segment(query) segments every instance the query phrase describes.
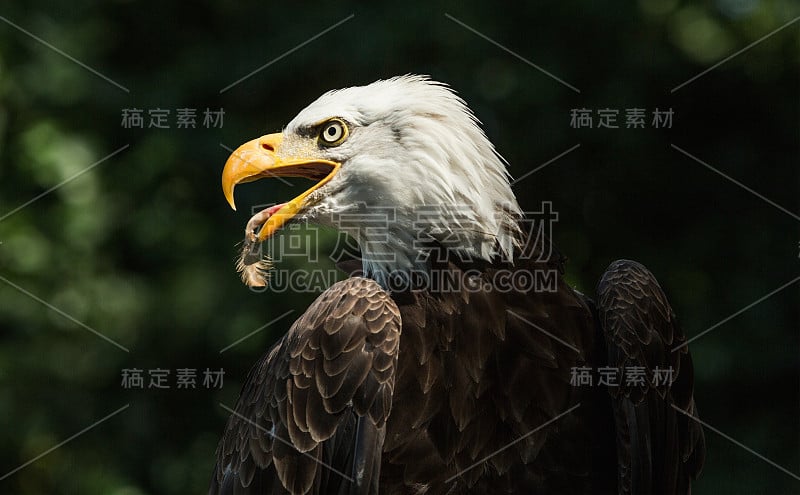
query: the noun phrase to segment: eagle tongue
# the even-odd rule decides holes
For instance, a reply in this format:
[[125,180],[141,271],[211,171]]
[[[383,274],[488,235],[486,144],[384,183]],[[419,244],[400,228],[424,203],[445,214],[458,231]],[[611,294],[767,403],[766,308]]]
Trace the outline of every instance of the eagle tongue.
[[260,229],[269,219],[273,215],[281,208],[288,203],[280,203],[266,208],[253,215],[248,222],[245,231],[245,238],[241,258],[241,262],[245,267],[259,262],[262,258],[257,235]]
[[273,215],[281,208],[285,206],[288,203],[281,203],[266,208],[253,215],[248,222],[245,230],[246,232],[246,239],[255,243],[257,232],[269,219]]

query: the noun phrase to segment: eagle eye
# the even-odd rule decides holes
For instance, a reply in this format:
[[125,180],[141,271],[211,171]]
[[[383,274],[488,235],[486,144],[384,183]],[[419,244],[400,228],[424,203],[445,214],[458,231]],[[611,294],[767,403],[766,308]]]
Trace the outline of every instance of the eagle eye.
[[319,136],[319,142],[327,146],[336,146],[340,144],[348,137],[349,131],[345,122],[339,119],[332,119],[322,124]]

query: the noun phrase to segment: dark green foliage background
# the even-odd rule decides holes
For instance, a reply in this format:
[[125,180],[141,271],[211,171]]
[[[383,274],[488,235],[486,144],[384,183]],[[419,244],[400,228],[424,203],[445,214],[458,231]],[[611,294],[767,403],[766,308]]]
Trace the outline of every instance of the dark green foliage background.
[[[125,411],[1,481],[0,493],[181,494],[205,492],[217,443],[228,414],[219,403],[233,406],[246,371],[316,295],[251,293],[239,281],[232,264],[251,206],[296,196],[297,191],[275,181],[240,188],[238,213],[230,212],[219,189],[219,176],[229,148],[267,132],[276,131],[323,91],[405,73],[425,73],[454,86],[472,107],[517,177],[577,144],[582,146],[516,185],[521,204],[530,209],[548,199],[560,213],[555,239],[569,259],[569,281],[588,294],[611,259],[626,257],[644,262],[660,279],[691,337],[800,275],[799,221],[671,148],[675,144],[796,214],[800,213],[798,164],[800,24],[793,24],[672,94],[670,89],[800,15],[798,3],[786,0],[538,2],[523,6],[492,6],[478,1],[431,4],[347,5],[341,2],[296,5],[291,2],[3,1],[0,28],[0,217],[126,144],[124,151],[0,222],[0,477],[127,403]],[[800,326],[797,283],[724,324],[691,345],[696,371],[696,395],[703,420],[793,472],[800,473]],[[800,493],[800,482],[707,429],[708,461],[694,493]],[[123,368],[225,368],[225,386],[220,390],[125,390],[120,383]],[[223,108],[226,113],[222,129],[125,129],[120,125],[122,108],[146,108]],[[569,124],[570,109],[674,108],[673,129],[572,129]],[[447,12],[582,90],[579,95],[455,23]],[[225,92],[221,89],[352,13],[356,17]],[[125,92],[12,28],[10,20],[130,89]],[[14,283],[130,349],[125,353],[9,285]],[[224,352],[220,350],[290,309],[296,313]],[[318,240],[323,266],[336,238],[325,233]],[[292,259],[282,267],[304,268],[304,259]]]

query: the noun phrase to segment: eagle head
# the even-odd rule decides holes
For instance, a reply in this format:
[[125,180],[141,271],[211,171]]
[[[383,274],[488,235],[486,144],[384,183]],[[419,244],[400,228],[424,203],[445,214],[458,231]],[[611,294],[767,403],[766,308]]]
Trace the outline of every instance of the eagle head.
[[500,255],[510,260],[518,239],[517,220],[521,212],[510,185],[505,163],[486,136],[471,110],[449,87],[424,76],[406,75],[362,86],[329,91],[305,108],[280,133],[264,135],[237,148],[226,162],[222,175],[223,193],[235,210],[233,195],[235,185],[268,177],[305,177],[315,181],[314,185],[292,200],[257,213],[248,224],[248,234],[263,242],[288,222],[303,220],[345,231],[355,238],[361,248],[364,272],[381,283],[389,276],[424,268],[425,250],[432,240],[462,255],[488,260]]

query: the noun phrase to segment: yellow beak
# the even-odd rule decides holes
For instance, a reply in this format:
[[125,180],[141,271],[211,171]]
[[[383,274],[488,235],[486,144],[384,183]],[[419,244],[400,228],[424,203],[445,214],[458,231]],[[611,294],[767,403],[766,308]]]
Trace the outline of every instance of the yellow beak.
[[287,203],[272,215],[259,231],[258,240],[262,241],[269,237],[282,226],[302,210],[309,195],[327,183],[341,167],[341,163],[314,158],[287,158],[276,155],[283,138],[282,134],[278,133],[263,136],[245,143],[235,150],[227,160],[222,173],[222,187],[226,200],[235,211],[234,189],[237,184],[249,182],[268,177],[301,177],[317,180],[316,184]]

